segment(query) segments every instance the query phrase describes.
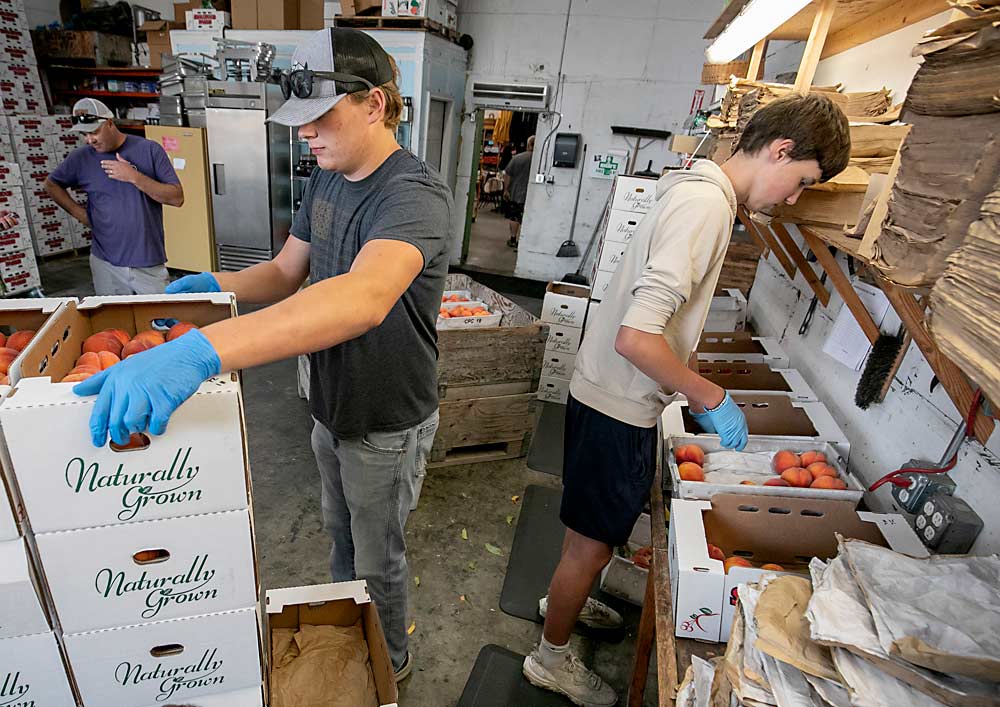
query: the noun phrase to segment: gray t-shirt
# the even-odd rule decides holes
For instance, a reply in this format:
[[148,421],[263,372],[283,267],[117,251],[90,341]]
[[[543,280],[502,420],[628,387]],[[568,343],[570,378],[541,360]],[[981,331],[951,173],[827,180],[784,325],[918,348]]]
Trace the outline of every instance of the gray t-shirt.
[[310,278],[313,283],[347,273],[364,244],[376,239],[407,241],[421,251],[425,268],[395,304],[381,325],[359,337],[311,355],[310,405],[313,416],[339,437],[350,438],[373,432],[399,431],[414,426],[430,416],[438,406],[436,322],[448,267],[447,247],[453,197],[438,173],[408,151],[399,149],[365,179],[353,183],[336,172],[315,169],[305,189],[290,233],[310,244]]
[[512,158],[504,171],[510,178],[510,190],[511,200],[516,203],[524,205],[526,199],[526,195],[529,182],[531,163],[533,152],[527,151],[519,153]]

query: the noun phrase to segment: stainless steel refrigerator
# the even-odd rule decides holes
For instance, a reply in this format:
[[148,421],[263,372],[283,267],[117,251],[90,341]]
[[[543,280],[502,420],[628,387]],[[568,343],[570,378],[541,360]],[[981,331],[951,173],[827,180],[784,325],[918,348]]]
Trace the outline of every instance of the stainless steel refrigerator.
[[291,203],[290,128],[265,121],[284,101],[277,85],[255,81],[217,81],[209,80],[206,114],[211,189],[218,263],[221,271],[236,271],[273,258],[283,246],[291,226],[292,208]]

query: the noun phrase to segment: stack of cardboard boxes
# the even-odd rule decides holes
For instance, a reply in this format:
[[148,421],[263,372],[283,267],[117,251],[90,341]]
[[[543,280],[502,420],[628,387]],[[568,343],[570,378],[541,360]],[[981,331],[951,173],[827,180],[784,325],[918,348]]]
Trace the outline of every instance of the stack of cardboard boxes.
[[542,321],[549,323],[549,332],[546,344],[539,383],[538,397],[543,401],[566,404],[569,392],[569,386],[575,365],[576,355],[582,339],[590,291],[588,287],[559,282],[553,282],[548,285],[543,301]]

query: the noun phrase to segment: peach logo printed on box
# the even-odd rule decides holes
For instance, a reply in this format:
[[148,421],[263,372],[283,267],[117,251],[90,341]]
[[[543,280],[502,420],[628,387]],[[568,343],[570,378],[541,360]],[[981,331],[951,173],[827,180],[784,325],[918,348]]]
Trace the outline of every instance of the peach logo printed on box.
[[159,680],[159,694],[155,700],[159,703],[169,702],[181,690],[194,690],[224,684],[225,676],[220,674],[224,661],[216,658],[219,649],[206,649],[200,660],[196,663],[165,669],[162,663],[158,663],[154,668],[145,670],[142,663],[123,662],[116,668],[115,678],[122,686],[137,685]]
[[120,597],[133,593],[147,592],[145,604],[147,608],[140,614],[143,619],[154,620],[164,608],[174,604],[189,604],[218,598],[218,589],[205,587],[216,577],[216,569],[206,569],[209,559],[207,555],[197,555],[193,560],[191,566],[187,572],[165,577],[150,578],[148,573],[145,569],[138,578],[129,579],[125,571],[118,571],[108,568],[101,569],[97,574],[95,580],[95,590],[105,598]]
[[26,698],[27,694],[30,690],[30,685],[20,683],[21,672],[15,672],[13,673],[7,673],[0,684],[0,706],[5,707],[34,707],[35,703],[33,699]]
[[88,463],[80,456],[70,460],[65,469],[65,482],[76,493],[97,493],[105,489],[122,490],[122,508],[117,517],[122,522],[134,520],[144,508],[151,505],[182,504],[202,500],[202,489],[185,488],[195,480],[201,468],[197,465],[189,466],[188,461],[193,449],[178,449],[169,468],[130,473],[126,472],[124,463],[120,463],[113,473],[102,473],[99,462]]
[[699,609],[699,613],[692,613],[687,621],[682,622],[681,629],[686,632],[691,633],[696,630],[700,632],[705,632],[706,630],[700,623],[702,619],[719,616],[719,613],[714,613],[708,608],[703,607]]

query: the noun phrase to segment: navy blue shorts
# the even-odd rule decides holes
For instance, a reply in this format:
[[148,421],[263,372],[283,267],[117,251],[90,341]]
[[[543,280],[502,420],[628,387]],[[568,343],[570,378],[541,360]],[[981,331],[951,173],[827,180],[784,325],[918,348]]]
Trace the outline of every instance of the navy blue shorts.
[[616,420],[581,403],[570,396],[567,405],[564,448],[563,489],[560,518],[565,526],[584,536],[611,546],[625,545],[639,516],[646,505],[655,475],[656,427],[641,428]]

